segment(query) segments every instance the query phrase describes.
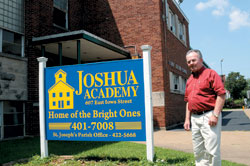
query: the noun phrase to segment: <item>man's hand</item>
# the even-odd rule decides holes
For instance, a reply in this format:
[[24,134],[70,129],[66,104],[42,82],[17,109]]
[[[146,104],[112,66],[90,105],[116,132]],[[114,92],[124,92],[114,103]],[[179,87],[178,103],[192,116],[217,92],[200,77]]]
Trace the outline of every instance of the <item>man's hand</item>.
[[191,114],[189,110],[188,109],[188,101],[186,104],[186,115],[184,125],[184,129],[187,131],[191,130],[190,129],[190,124]]
[[210,119],[209,117],[209,122],[208,122],[210,126],[216,126],[218,121],[218,116],[219,116],[224,104],[225,100],[225,94],[221,95],[217,96],[217,97],[214,110],[213,115],[211,115]]
[[209,122],[208,122],[210,126],[216,126],[218,121],[218,118],[213,115],[211,115],[209,119]]
[[190,120],[185,120],[184,125],[184,129],[187,131],[191,130],[190,129]]

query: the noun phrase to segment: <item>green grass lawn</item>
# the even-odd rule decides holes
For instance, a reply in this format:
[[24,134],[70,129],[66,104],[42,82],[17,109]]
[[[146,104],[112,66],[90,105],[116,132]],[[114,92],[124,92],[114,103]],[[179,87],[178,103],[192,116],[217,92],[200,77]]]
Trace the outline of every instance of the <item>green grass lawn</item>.
[[[40,158],[40,141],[38,137],[33,138],[27,138],[18,140],[0,141],[0,165],[12,161],[17,161],[20,159],[25,159],[18,162],[14,165],[23,165],[27,166],[38,165],[42,165],[46,166],[53,165],[66,165],[70,166],[87,165],[107,166],[118,165],[127,165],[131,166],[138,165],[149,165],[147,166],[156,165],[163,166],[167,165],[178,166],[194,166],[194,161],[193,154],[177,151],[156,147],[155,150],[155,161],[154,163],[146,161],[146,146],[143,144],[134,143],[130,142],[89,142],[71,141],[73,142],[65,141],[49,141],[49,151],[50,157],[43,159]],[[224,166],[243,166],[243,164],[238,164],[227,161],[223,161],[222,164]],[[70,155],[70,157],[60,157],[64,155]]]

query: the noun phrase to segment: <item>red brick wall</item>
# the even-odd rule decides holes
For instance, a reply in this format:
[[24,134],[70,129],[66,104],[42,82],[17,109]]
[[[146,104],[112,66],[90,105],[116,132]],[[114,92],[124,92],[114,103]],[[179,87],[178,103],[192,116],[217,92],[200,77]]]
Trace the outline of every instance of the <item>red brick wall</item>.
[[189,38],[188,23],[187,21],[172,1],[173,0],[168,0],[169,7],[172,11],[172,12],[176,14],[180,20],[182,20],[186,27],[186,40],[187,42],[185,46],[168,28],[166,24],[166,22],[164,22],[165,35],[166,37],[164,50],[163,54],[165,55],[164,58],[165,62],[164,64],[165,68],[164,79],[166,80],[164,85],[165,87],[165,102],[166,106],[165,110],[166,114],[165,120],[167,121],[165,123],[166,127],[169,127],[176,124],[183,122],[185,118],[185,108],[184,95],[180,94],[175,94],[170,92],[170,82],[169,73],[170,71],[185,78],[188,78],[188,75],[173,67],[169,65],[169,61],[171,61],[185,69],[188,73],[189,75],[189,70],[186,64],[185,54],[189,49]]
[[[113,12],[111,8],[110,4],[108,0],[84,0],[83,9],[83,25],[82,29],[83,29],[97,36],[107,40],[120,46],[124,46],[119,30],[117,26],[116,21],[112,12]],[[116,3],[120,3],[124,1],[122,1],[116,1]]]
[[[124,1],[110,0],[101,0],[103,1],[94,0],[94,3],[88,1],[84,9],[88,14],[84,17],[84,29],[88,31],[114,43],[121,46],[135,46],[137,50],[142,56],[141,45],[151,45],[152,47],[151,57],[152,63],[152,73],[153,91],[164,91],[164,82],[166,81],[164,78],[164,64],[166,63],[163,55],[162,40],[164,37],[162,31],[162,23],[161,19],[162,15],[162,0],[152,0],[148,1],[142,0],[128,0]],[[165,107],[154,107],[154,114],[155,126],[160,127],[165,127]],[[135,52],[131,52],[132,54]]]
[[186,26],[187,42],[185,45],[175,36],[169,31],[164,20],[162,19],[162,15],[165,14],[165,8],[164,3],[160,0],[154,0],[148,1],[140,0],[136,1],[132,0],[127,0],[121,4],[114,0],[109,0],[109,4],[111,10],[122,40],[125,46],[128,45],[135,45],[141,54],[140,46],[144,44],[151,45],[153,49],[151,53],[152,57],[152,76],[153,92],[161,91],[165,91],[165,107],[154,107],[154,118],[155,126],[160,127],[166,127],[183,121],[185,117],[185,107],[184,96],[170,93],[169,76],[169,71],[171,71],[188,79],[188,75],[168,65],[168,61],[172,61],[184,68],[188,71],[185,58],[185,55],[189,48],[188,22],[181,13],[174,3],[170,0],[168,2],[171,9]]
[[166,116],[165,107],[154,107],[153,112],[153,118],[154,128],[165,128],[166,126],[166,118],[165,118]]
[[[136,1],[132,0],[127,0],[121,4],[114,0],[109,0],[113,15],[116,21],[117,26],[121,35],[122,40],[125,45],[135,45],[138,51],[142,55],[141,48],[140,50],[141,45],[151,45],[152,47],[151,55],[152,75],[152,87],[153,91],[164,91],[164,63],[162,43],[163,36],[162,29],[162,24],[161,20],[162,14],[162,0],[149,0],[151,1],[139,0]],[[165,127],[165,111],[164,107],[154,107],[154,127]]]
[[[179,95],[170,93],[169,78],[169,71],[173,71],[182,76],[187,77],[186,75],[168,65],[169,60],[175,62],[188,70],[185,61],[185,54],[189,45],[189,38],[187,35],[187,47],[180,42],[167,28],[165,23],[162,18],[165,10],[163,0],[126,0],[122,1],[112,0],[69,0],[69,31],[73,31],[83,29],[98,36],[121,46],[135,46],[138,52],[142,55],[140,46],[146,44],[152,46],[151,58],[152,62],[152,80],[154,92],[165,91],[165,107],[154,107],[154,116],[155,126],[160,127],[166,127],[184,120],[185,112],[185,104],[183,100],[183,95]],[[28,87],[29,93],[28,110],[27,116],[38,116],[37,107],[33,107],[33,103],[38,102],[38,63],[36,58],[40,56],[40,51],[36,49],[30,44],[30,40],[34,37],[48,35],[58,33],[66,32],[68,31],[53,26],[53,0],[25,0],[25,15],[26,27],[25,31],[26,43],[26,56],[28,56],[28,64],[29,68],[28,75]],[[33,133],[38,127],[39,122],[30,122],[27,120],[28,125],[27,133]],[[181,14],[171,0],[167,0],[172,11],[176,13],[181,18]],[[186,25],[186,31],[188,35],[188,23],[184,21]]]
[[153,86],[154,91],[164,91],[163,83],[162,50],[162,46],[161,39],[162,41],[161,20],[161,0],[152,0],[148,1],[142,0],[128,0],[124,1],[110,0],[104,0],[100,1],[96,0],[90,0],[86,5],[84,9],[88,14],[84,17],[84,29],[116,44],[122,46],[128,46],[132,45],[136,46],[138,52],[142,54],[140,46],[146,44],[153,46],[152,53],[152,72],[154,85]]
[[116,0],[109,0],[110,6],[114,17],[123,42],[125,46],[130,45],[136,45],[137,51],[142,54],[140,46],[146,44],[152,46],[151,58],[152,62],[152,73],[153,91],[164,91],[163,82],[163,68],[162,45],[161,40],[162,42],[161,18],[161,0],[152,0],[148,1],[142,0],[130,0],[122,1],[122,4],[117,2]]
[[[53,0],[25,0],[25,47],[25,54],[28,58],[28,100],[26,106],[26,111],[25,116],[26,122],[26,135],[35,134],[39,134],[39,114],[38,107],[33,105],[38,105],[38,63],[37,58],[41,56],[41,52],[31,44],[32,37],[36,37],[65,32],[69,31],[64,29],[53,26]],[[84,2],[77,0],[69,0],[69,9],[68,13],[69,17],[69,30],[76,30],[82,29],[83,22],[82,19],[83,14],[81,12],[82,7]]]

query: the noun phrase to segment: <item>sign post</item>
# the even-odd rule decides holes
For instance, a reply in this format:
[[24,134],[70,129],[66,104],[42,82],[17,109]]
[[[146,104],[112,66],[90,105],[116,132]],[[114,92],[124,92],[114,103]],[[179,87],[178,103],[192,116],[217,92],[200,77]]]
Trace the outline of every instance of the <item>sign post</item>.
[[153,126],[152,101],[152,90],[151,71],[151,51],[152,47],[148,45],[142,45],[141,48],[143,52],[143,65],[144,81],[145,99],[145,105],[146,123],[146,135],[147,153],[147,160],[153,162],[154,152],[153,130]]
[[40,129],[40,142],[41,158],[48,157],[48,142],[45,137],[45,112],[44,89],[44,68],[46,68],[46,66],[47,58],[43,57],[39,57],[41,58],[37,58],[37,59],[39,63],[39,111]]
[[147,159],[152,162],[154,157],[153,134],[152,92],[151,69],[151,59],[150,54],[152,47],[144,44],[141,48],[143,51],[143,59],[115,61],[73,65],[68,66],[46,67],[47,58],[44,57],[38,58],[39,64],[39,101],[40,123],[41,158],[48,157],[48,140],[88,141],[146,141],[147,145]]

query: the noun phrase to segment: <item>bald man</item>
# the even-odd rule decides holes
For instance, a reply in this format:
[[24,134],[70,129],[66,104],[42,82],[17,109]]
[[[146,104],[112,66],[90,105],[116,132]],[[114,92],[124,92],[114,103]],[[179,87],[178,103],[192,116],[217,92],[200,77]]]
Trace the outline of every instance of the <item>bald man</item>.
[[204,67],[203,62],[202,53],[198,50],[191,50],[186,53],[186,58],[187,64],[190,69],[192,73],[187,81],[184,100],[186,101],[186,116],[184,126],[185,130],[189,131],[192,123],[192,137],[194,154],[195,158],[196,166],[204,166],[208,165],[215,166],[221,166],[220,148],[221,128],[222,118],[220,114],[224,104],[225,100],[225,91],[224,86],[220,77],[214,70],[210,69]]

